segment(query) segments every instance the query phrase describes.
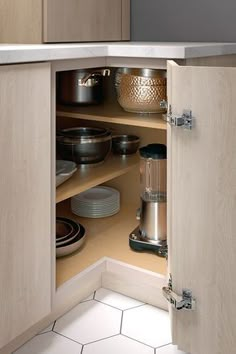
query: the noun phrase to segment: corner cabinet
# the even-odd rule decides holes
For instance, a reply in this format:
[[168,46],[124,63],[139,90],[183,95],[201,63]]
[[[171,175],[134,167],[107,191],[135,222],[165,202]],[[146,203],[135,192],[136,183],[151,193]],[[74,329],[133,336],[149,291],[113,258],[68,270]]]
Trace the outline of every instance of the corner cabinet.
[[[139,204],[139,159],[137,155],[127,161],[110,160],[83,175],[80,171],[59,187],[55,194],[55,151],[55,119],[58,128],[86,124],[108,126],[116,132],[133,133],[141,137],[142,144],[153,142],[167,143],[168,164],[168,271],[172,277],[171,296],[178,295],[180,302],[183,289],[189,289],[196,300],[196,310],[177,310],[170,306],[174,342],[181,350],[193,354],[217,354],[234,353],[236,346],[236,308],[234,302],[236,295],[235,271],[236,267],[236,115],[233,108],[236,94],[236,57],[231,55],[226,64],[232,67],[224,67],[224,59],[220,58],[220,67],[215,65],[217,61],[202,58],[177,64],[170,60],[167,64],[168,102],[172,109],[172,118],[181,116],[184,110],[192,111],[193,123],[191,130],[178,126],[164,122],[161,113],[147,117],[124,112],[111,97],[100,107],[66,107],[56,106],[55,92],[57,72],[106,65],[97,58],[62,61],[52,63],[51,77],[48,63],[0,67],[1,147],[1,159],[4,163],[4,170],[0,184],[1,209],[0,240],[0,305],[2,310],[0,321],[0,348],[45,316],[49,324],[82,299],[76,293],[77,289],[86,297],[91,288],[96,289],[103,284],[101,280],[97,281],[97,273],[88,273],[96,262],[105,257],[160,274],[167,274],[167,265],[165,260],[154,255],[132,252],[128,244],[128,235],[137,224],[134,213]],[[55,267],[55,221],[54,208],[57,201],[57,215],[81,219],[71,213],[69,198],[85,189],[105,183],[122,191],[121,212],[107,220],[81,220],[87,232],[87,246],[70,257],[59,258]],[[139,291],[140,286],[148,299],[160,297],[163,282],[157,285],[153,281],[136,284],[133,291]],[[124,266],[119,279],[119,285],[124,283],[124,294],[129,295],[130,278],[125,278]],[[150,66],[151,62],[134,58],[132,64],[138,67]],[[127,58],[121,58],[118,66],[127,66]],[[152,61],[152,67],[160,69],[160,63],[156,59]],[[50,97],[52,97],[52,116],[50,112]],[[110,279],[116,271],[109,269]],[[18,346],[31,337],[27,338],[18,342]],[[51,309],[51,299],[56,310]],[[53,281],[57,274],[57,286]],[[50,79],[53,85],[50,93]],[[101,269],[103,276],[107,269]],[[50,114],[53,122],[51,127]]]
[[0,321],[0,348],[21,334],[51,312],[51,252],[52,248],[51,227],[52,218],[51,187],[51,109],[50,105],[51,87],[50,64],[43,64],[12,65],[0,67],[0,155],[2,174],[0,181],[0,198],[1,202],[0,211],[1,218],[0,229],[0,305],[1,312]]
[[115,41],[130,40],[130,0],[22,0],[18,2],[14,0],[9,0],[3,2],[0,6],[0,43],[48,43],[81,42]]
[[[193,354],[215,354],[234,353],[236,346],[236,308],[234,302],[236,295],[235,271],[236,267],[236,117],[234,106],[236,92],[236,59],[233,55],[225,63],[228,67],[224,67],[224,57],[219,59],[221,67],[216,66],[218,59],[196,59],[195,64],[190,67],[188,61],[178,64],[170,60],[167,65],[168,89],[168,104],[171,108],[168,119],[167,130],[168,171],[168,271],[172,279],[172,296],[178,295],[180,303],[183,289],[189,289],[196,300],[196,310],[177,310],[170,306],[173,334],[173,342],[186,352]],[[124,124],[129,131],[137,134],[137,127],[143,126],[141,133],[142,141],[153,138],[155,142],[162,142],[163,137],[160,133],[160,129],[165,128],[161,123],[161,115],[146,116],[137,116],[136,124],[134,115],[120,111],[115,112],[115,104],[105,115],[105,105],[95,109],[93,114],[88,108],[64,108],[57,112],[58,117],[69,119],[71,125],[73,119],[77,119],[77,126],[84,119],[94,122],[113,124]],[[185,110],[192,111],[192,129],[174,125],[175,117],[181,117]],[[136,180],[127,175],[123,185],[130,181],[126,194],[129,199]],[[120,224],[127,224],[127,219],[132,220],[132,214],[126,214]],[[153,262],[151,270],[156,271],[159,262],[158,257]],[[58,193],[69,193],[65,184]],[[128,264],[136,265],[134,261],[129,254]],[[120,66],[126,66],[125,59],[121,59]],[[126,235],[128,249],[128,230],[123,229]],[[75,191],[65,195],[69,197],[77,193]],[[143,255],[139,255],[140,264],[144,264],[141,259]],[[72,192],[72,180],[67,186],[71,183],[70,192]],[[139,66],[138,58],[134,63]],[[154,131],[155,137],[151,136]],[[147,132],[148,127],[152,128]]]

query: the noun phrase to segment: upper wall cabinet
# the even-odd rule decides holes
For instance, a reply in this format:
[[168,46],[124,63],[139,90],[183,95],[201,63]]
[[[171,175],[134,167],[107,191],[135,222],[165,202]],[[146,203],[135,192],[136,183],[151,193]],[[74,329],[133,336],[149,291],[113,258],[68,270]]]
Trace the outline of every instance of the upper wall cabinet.
[[49,43],[72,42],[118,41],[130,39],[130,0],[30,0],[23,0],[19,1],[13,0],[4,0],[0,2],[0,43]]
[[[125,29],[122,24],[122,19],[127,28],[127,22],[129,22],[129,12],[127,6],[130,1],[114,0],[44,0],[44,42],[98,41],[104,41],[129,39],[128,33],[125,33]],[[126,9],[122,6],[125,5]]]

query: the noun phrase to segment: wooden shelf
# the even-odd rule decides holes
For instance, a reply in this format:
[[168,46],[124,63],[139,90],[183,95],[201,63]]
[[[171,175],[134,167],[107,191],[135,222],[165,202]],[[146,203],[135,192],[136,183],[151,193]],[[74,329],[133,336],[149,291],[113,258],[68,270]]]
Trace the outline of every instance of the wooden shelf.
[[161,274],[166,274],[167,270],[167,260],[159,257],[152,253],[145,253],[135,252],[129,248],[128,237],[131,232],[138,224],[138,222],[135,217],[138,205],[130,205],[126,203],[122,207],[119,213],[113,216],[99,219],[83,218],[74,215],[70,210],[70,204],[68,200],[57,205],[57,216],[64,216],[78,221],[86,228],[86,241],[83,247],[72,255],[57,259],[56,265],[57,283],[57,288],[61,285],[89,266],[105,256],[136,266]]
[[58,187],[56,191],[56,201],[57,203],[69,198],[83,191],[117,177],[122,175],[126,173],[139,164],[139,158],[137,154],[131,155],[125,158],[117,156],[111,154],[109,158],[103,163],[99,165],[95,166],[86,166],[78,169],[74,175],[67,181]]
[[166,130],[167,128],[167,123],[163,119],[163,113],[145,114],[141,114],[131,113],[125,112],[116,102],[93,106],[80,107],[70,106],[57,106],[57,117],[67,117],[102,122],[106,122],[133,126]]

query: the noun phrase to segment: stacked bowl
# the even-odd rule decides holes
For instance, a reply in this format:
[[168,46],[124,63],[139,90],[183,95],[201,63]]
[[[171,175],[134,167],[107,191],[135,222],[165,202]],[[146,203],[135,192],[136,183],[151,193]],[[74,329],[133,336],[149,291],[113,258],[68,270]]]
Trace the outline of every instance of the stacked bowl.
[[56,220],[56,256],[57,258],[68,255],[74,252],[80,248],[83,244],[85,240],[85,231],[84,227],[80,224],[70,219],[62,217],[57,217]]

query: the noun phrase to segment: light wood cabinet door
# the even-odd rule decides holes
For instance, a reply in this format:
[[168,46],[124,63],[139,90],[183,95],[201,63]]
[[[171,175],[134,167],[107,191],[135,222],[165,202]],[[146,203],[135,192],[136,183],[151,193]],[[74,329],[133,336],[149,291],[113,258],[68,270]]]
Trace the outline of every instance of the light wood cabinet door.
[[43,42],[71,42],[94,41],[113,41],[125,39],[129,39],[127,33],[129,30],[127,25],[130,21],[129,16],[129,0],[60,0],[43,0],[44,15],[43,34]]
[[183,288],[191,289],[196,300],[196,311],[178,311],[171,309],[174,342],[183,350],[192,354],[219,354],[234,353],[236,346],[236,283],[235,279],[236,261],[236,117],[235,108],[236,86],[236,68],[200,67],[181,67],[170,61],[168,68],[168,83],[169,89],[168,100],[172,107],[173,115],[181,115],[184,109],[191,109],[194,118],[192,130],[185,130],[180,127],[169,127],[168,137],[169,177],[168,191],[170,200],[168,213],[169,257],[169,265],[172,276],[173,291],[181,295]]
[[51,182],[51,149],[50,145],[51,133],[50,108],[50,64],[42,64],[0,66],[0,155],[1,167],[0,190],[0,326],[0,348],[22,333],[49,313],[51,309]]

